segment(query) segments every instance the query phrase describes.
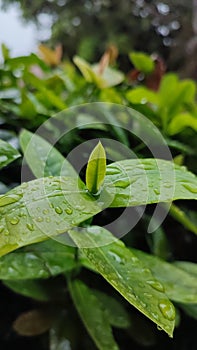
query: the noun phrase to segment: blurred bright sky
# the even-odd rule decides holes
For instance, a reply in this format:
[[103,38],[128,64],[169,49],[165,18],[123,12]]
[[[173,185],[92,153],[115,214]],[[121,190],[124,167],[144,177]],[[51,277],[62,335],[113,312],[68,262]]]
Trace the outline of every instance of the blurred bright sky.
[[[42,30],[39,31],[34,23],[27,23],[29,24],[23,22],[20,16],[20,7],[15,4],[12,4],[5,13],[0,9],[0,47],[2,43],[6,44],[11,51],[11,57],[22,55],[27,55],[31,52],[35,52],[38,44],[39,39],[43,40],[50,35],[49,23],[50,21],[45,18],[41,18],[41,19],[45,26]],[[0,53],[0,59],[2,56],[0,51]],[[0,7],[1,9],[1,0],[0,1]]]

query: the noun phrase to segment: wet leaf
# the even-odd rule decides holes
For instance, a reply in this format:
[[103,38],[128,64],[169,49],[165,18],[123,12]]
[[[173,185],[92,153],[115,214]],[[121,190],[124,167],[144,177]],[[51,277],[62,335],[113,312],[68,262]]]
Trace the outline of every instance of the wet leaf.
[[[82,222],[90,218],[94,215],[103,210],[103,202],[96,201],[88,194],[84,185],[75,178],[61,177],[47,177],[25,183],[0,197],[0,255],[3,255],[17,248],[48,239],[66,232],[69,228],[78,226]],[[66,244],[66,236],[64,239]]]
[[157,257],[151,255],[135,249],[131,249],[134,254],[149,267],[153,274],[164,286],[165,292],[170,299],[177,302],[184,303],[197,303],[197,283],[196,279],[192,274],[185,271],[171,263],[171,264],[162,260]]
[[184,167],[176,165],[172,162],[159,159],[133,159],[131,160],[125,160],[113,163],[107,166],[104,187],[111,195],[114,195],[114,199],[110,206],[111,207],[122,207],[140,205],[161,202],[171,202],[180,199],[197,199],[197,178],[194,174],[190,172]]
[[75,248],[63,245],[53,240],[48,240],[48,241],[31,245],[31,246],[24,248],[6,255],[0,258],[0,279],[12,281],[19,280],[42,278],[48,278],[60,274],[60,273],[70,271],[77,266],[75,259]]
[[[173,332],[175,321],[175,311],[173,306],[164,292],[164,289],[161,283],[156,280],[149,269],[147,269],[146,263],[137,258],[135,254],[130,251],[121,241],[117,241],[111,234],[110,232],[102,228],[96,227],[94,232],[92,226],[92,231],[83,232],[83,235],[75,230],[69,231],[69,234],[79,248],[85,246],[91,246],[94,248],[81,248],[82,251],[87,257],[98,272],[133,306],[154,322],[171,336]],[[106,241],[106,236],[114,242],[108,245],[103,245]],[[98,247],[98,238],[100,243],[100,247]]]
[[0,168],[1,168],[7,165],[17,159],[21,156],[19,152],[13,147],[8,143],[2,140],[0,140]]
[[70,163],[66,159],[54,146],[42,138],[38,135],[26,130],[23,130],[20,134],[20,144],[26,161],[29,166],[34,174],[37,178],[54,175],[70,176],[73,177],[77,175],[74,169]]

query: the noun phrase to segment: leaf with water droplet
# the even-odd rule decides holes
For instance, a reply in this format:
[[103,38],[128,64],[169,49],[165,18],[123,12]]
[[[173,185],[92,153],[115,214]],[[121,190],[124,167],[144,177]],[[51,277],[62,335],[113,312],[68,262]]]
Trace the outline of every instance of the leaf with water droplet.
[[12,146],[9,143],[2,140],[0,140],[0,168],[1,168],[8,165],[10,163],[17,159],[21,156],[19,152]]
[[181,199],[197,199],[197,177],[184,167],[176,165],[173,162],[160,159],[127,159],[107,165],[104,187],[108,193],[114,194],[114,199],[109,207],[123,207],[141,205],[162,202],[170,202]]
[[197,303],[197,286],[196,277],[191,273],[185,271],[171,263],[165,261],[157,257],[143,252],[132,248],[132,252],[137,255],[139,259],[145,263],[151,270],[156,279],[163,285],[166,294],[171,300],[182,303]]
[[105,151],[100,141],[99,142],[93,150],[89,158],[86,171],[86,186],[89,192],[93,194],[97,194],[99,191],[104,181],[106,170],[106,156]]
[[47,240],[49,241],[34,244],[28,247],[22,248],[16,252],[12,252],[0,258],[0,280],[19,280],[41,278],[46,278],[57,275],[63,272],[71,271],[72,269],[76,268],[75,253],[75,249],[61,244],[53,240]]
[[118,346],[115,341],[109,321],[106,314],[100,301],[92,290],[81,281],[80,280],[76,280],[69,283],[69,290],[76,308],[88,332],[94,341],[99,350],[106,350],[110,349],[115,350],[119,350]]
[[[84,221],[90,218],[101,211],[104,208],[88,194],[84,185],[79,184],[77,178],[54,177],[53,179],[48,177],[35,180],[28,183],[28,187],[24,189],[20,186],[13,189],[5,195],[0,198],[0,226],[5,227],[8,232],[9,236],[0,235],[0,256],[5,254],[17,248],[30,244],[44,240],[52,236],[65,233],[69,229],[77,226]],[[75,209],[76,206],[86,209],[84,210]],[[32,191],[32,188],[36,188],[36,191]],[[24,214],[21,216],[21,211]],[[66,205],[64,202],[66,199]],[[42,213],[47,213],[47,215]]]
[[70,176],[76,177],[78,176],[71,164],[64,157],[54,146],[38,135],[24,129],[21,133],[19,138],[21,147],[22,149],[27,163],[36,177],[38,178],[46,176],[55,175]]
[[[123,243],[121,245],[113,237],[110,232],[103,228],[98,227],[97,230],[100,234],[100,246],[98,246],[97,237],[89,231],[83,232],[83,235],[75,230],[74,229],[69,231],[70,236],[97,271],[130,303],[159,326],[171,336],[173,332],[175,322],[164,317],[161,313],[158,304],[161,299],[165,299],[168,300],[161,287],[161,283],[158,283],[157,289],[145,282],[148,280],[156,282],[156,280],[149,269],[147,270],[145,262],[139,259],[132,263],[132,258],[136,257],[134,253],[129,249],[125,247]],[[102,238],[104,243],[107,238],[113,240],[113,243],[106,245],[102,245]],[[90,246],[93,248],[81,248],[85,246]],[[152,296],[150,303],[150,295]]]

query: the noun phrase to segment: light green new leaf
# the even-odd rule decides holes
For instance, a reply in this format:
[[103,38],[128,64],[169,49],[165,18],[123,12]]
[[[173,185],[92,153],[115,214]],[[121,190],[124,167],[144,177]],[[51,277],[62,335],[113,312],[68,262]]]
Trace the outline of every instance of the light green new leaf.
[[89,158],[86,171],[86,186],[90,193],[94,194],[98,193],[104,181],[106,170],[106,156],[105,151],[100,141],[99,142],[93,150]]
[[188,127],[194,129],[192,130],[197,131],[197,120],[196,116],[192,115],[191,113],[185,112],[183,113],[182,113],[175,115],[169,124],[167,129],[167,133],[170,135],[174,135],[184,131],[184,129]]
[[178,267],[173,264],[168,263],[162,260],[157,257],[151,255],[135,249],[130,249],[134,254],[149,267],[155,277],[164,285],[165,291],[167,295],[171,300],[182,303],[197,303],[197,281],[195,277],[187,272]]
[[[94,248],[80,248],[87,257],[98,272],[133,306],[154,322],[171,336],[173,332],[175,321],[175,312],[174,307],[168,299],[165,293],[162,284],[155,279],[149,269],[147,269],[146,264],[142,263],[122,242],[115,239],[110,232],[102,228],[96,227],[92,227],[90,231],[83,232],[83,235],[76,230],[70,230],[69,234],[79,248],[86,246],[91,246]],[[105,244],[107,237],[113,243],[106,245],[102,245],[102,239],[104,244]],[[98,239],[100,243],[100,248],[98,245]]]
[[88,332],[96,344],[98,349],[103,350],[108,350],[110,349],[115,350],[119,349],[113,337],[112,330],[106,314],[103,309],[101,304],[99,300],[96,296],[94,292],[91,291],[83,282],[79,280],[74,281],[69,283],[69,288],[73,301],[78,312]]
[[128,91],[126,94],[127,100],[134,104],[143,104],[150,103],[156,105],[160,104],[159,103],[159,99],[157,93],[148,89],[145,87],[137,87],[133,89]]
[[0,258],[0,279],[5,281],[6,280],[21,280],[43,278],[48,278],[59,274],[63,272],[66,272],[71,270],[77,266],[74,256],[75,256],[75,249],[72,247],[66,246],[59,243],[54,240],[50,240],[40,243],[34,244],[30,246],[8,254]]
[[36,177],[38,178],[47,176],[56,175],[75,177],[77,176],[77,174],[72,166],[56,148],[38,135],[26,130],[23,130],[20,134],[20,139],[19,137],[21,147],[25,158],[27,163]]
[[129,160],[125,160],[113,163],[107,166],[104,187],[110,194],[114,196],[114,199],[109,207],[123,207],[139,205],[162,202],[171,202],[180,199],[197,199],[197,177],[192,173],[188,171],[185,167],[176,165],[172,162],[159,159],[133,159]]
[[142,52],[136,52],[132,51],[134,52],[129,53],[129,57],[136,69],[137,69],[142,72],[146,74],[151,73],[154,69],[155,65],[153,59],[148,55]]
[[114,86],[120,84],[124,79],[124,74],[121,72],[116,70],[109,67],[106,67],[102,73],[99,72],[99,68],[100,68],[99,64],[90,65],[88,62],[81,58],[77,56],[75,56],[73,60],[76,65],[80,70],[87,82],[94,83],[98,88],[102,89]]
[[2,140],[0,140],[0,168],[1,168],[7,165],[17,159],[21,156],[19,152],[8,143]]

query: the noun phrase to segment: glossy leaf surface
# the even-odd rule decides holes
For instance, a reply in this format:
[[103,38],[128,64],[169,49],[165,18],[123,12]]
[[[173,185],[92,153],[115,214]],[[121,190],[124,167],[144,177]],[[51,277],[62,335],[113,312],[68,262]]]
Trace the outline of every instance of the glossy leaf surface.
[[84,253],[99,273],[133,306],[154,322],[171,336],[173,332],[175,319],[175,312],[173,304],[169,300],[165,293],[162,284],[155,279],[149,269],[147,269],[146,264],[139,259],[120,241],[117,241],[114,237],[114,242],[108,245],[105,245],[98,247],[97,241],[99,240],[105,242],[108,235],[113,240],[109,231],[95,227],[95,231],[93,231],[93,226],[91,232],[83,232],[83,235],[75,230],[69,231],[69,234],[79,248],[84,246],[84,244],[94,246],[97,248],[81,248]]

